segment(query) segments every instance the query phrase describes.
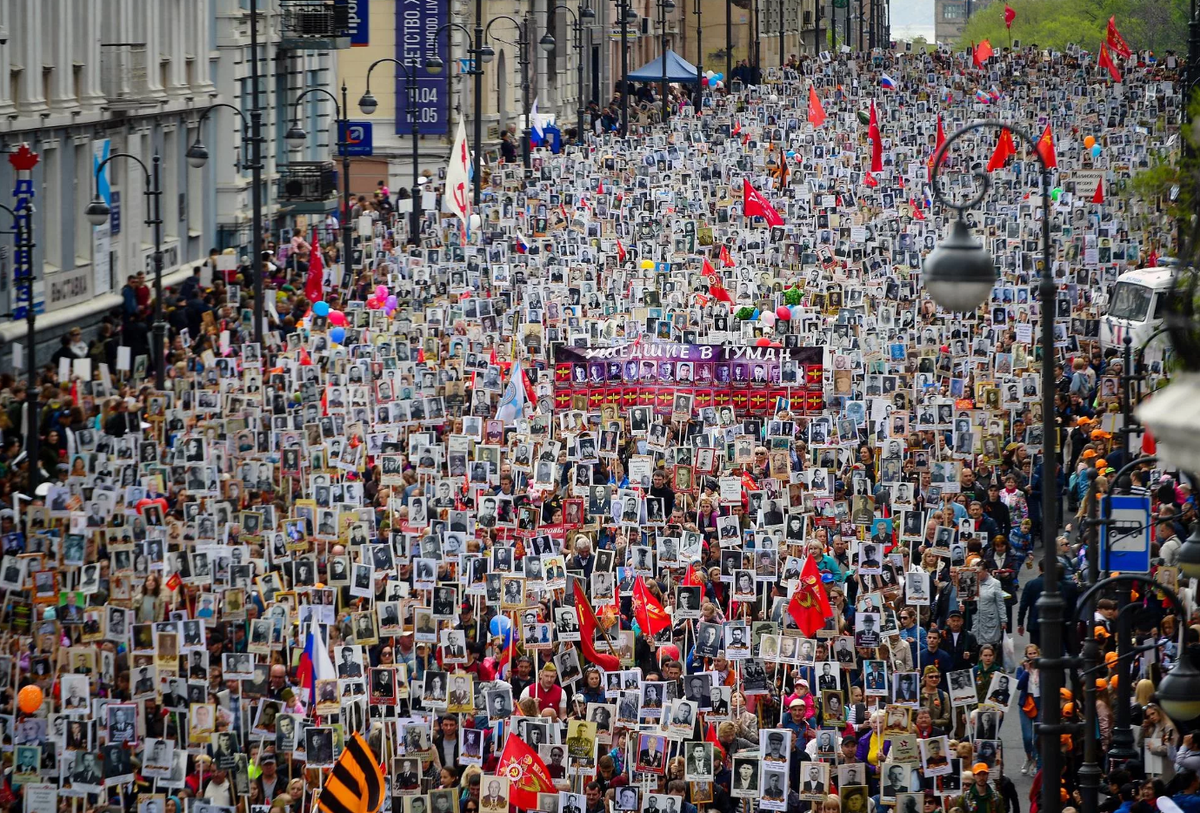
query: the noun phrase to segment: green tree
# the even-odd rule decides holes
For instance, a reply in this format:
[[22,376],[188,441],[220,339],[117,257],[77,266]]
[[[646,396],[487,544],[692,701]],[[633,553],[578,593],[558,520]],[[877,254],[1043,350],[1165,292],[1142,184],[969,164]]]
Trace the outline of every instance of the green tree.
[[[1105,40],[1108,19],[1114,15],[1119,29],[1131,49],[1150,49],[1160,54],[1170,49],[1180,53],[1186,52],[1188,0],[1007,0],[1016,13],[1010,36],[1025,45],[1036,44],[1040,47],[1061,50],[1073,44],[1092,52],[1098,51],[1100,43]],[[972,18],[964,29],[959,44],[964,45],[986,39],[997,49],[1008,45],[1010,33],[1004,25],[1004,0],[993,0],[984,7],[982,2],[976,2]]]

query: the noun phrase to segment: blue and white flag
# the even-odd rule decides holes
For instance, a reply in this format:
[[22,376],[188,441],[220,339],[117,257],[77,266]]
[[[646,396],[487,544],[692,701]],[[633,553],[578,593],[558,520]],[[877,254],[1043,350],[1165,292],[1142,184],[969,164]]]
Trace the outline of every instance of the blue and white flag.
[[523,384],[523,374],[519,362],[515,362],[512,367],[509,382],[499,401],[496,419],[508,424],[524,417],[525,413],[525,405],[528,399]]

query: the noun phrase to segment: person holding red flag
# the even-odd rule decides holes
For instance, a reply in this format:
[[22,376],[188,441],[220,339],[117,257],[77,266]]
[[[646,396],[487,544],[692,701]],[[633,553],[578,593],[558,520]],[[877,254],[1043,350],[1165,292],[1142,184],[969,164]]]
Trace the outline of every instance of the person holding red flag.
[[744,202],[743,211],[746,217],[761,217],[766,220],[769,226],[780,226],[784,223],[783,219],[759,191],[754,188],[748,180],[744,180],[743,188],[744,196]]
[[577,579],[574,583],[574,595],[575,605],[579,618],[581,641],[581,648],[586,658],[606,671],[619,671],[621,667],[619,658],[614,655],[599,653],[595,647],[595,637],[599,627],[599,623],[585,594],[579,581]]
[[652,639],[662,630],[670,628],[672,619],[667,614],[662,604],[650,591],[643,577],[639,575],[635,581],[633,591],[633,601],[636,619],[640,628],[645,636]]
[[555,793],[556,789],[548,768],[537,752],[519,736],[513,733],[507,737],[496,768],[496,776],[508,778],[509,800],[512,805],[527,810],[538,810],[538,793]]
[[805,637],[810,638],[818,631],[833,614],[816,561],[812,556],[806,558],[795,590],[787,607],[787,611]]

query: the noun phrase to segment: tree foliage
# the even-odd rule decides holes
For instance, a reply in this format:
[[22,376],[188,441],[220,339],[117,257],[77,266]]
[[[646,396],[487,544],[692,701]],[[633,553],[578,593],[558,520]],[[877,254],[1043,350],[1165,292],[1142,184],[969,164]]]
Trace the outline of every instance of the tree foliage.
[[[1035,44],[1042,48],[1063,50],[1069,45],[1076,45],[1090,52],[1098,51],[1100,43],[1105,40],[1108,19],[1113,16],[1122,35],[1132,50],[1149,49],[1160,55],[1170,49],[1182,54],[1186,51],[1188,0],[1007,0],[1016,13],[1010,36],[1025,45]],[[985,6],[982,2],[975,2],[975,10],[958,43],[964,45],[986,39],[997,49],[1007,45],[1010,35],[1004,24],[1004,0],[993,0]]]

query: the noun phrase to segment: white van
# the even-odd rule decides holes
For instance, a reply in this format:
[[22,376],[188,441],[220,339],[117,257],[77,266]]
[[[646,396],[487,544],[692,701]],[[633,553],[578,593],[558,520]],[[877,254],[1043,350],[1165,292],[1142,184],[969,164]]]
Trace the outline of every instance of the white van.
[[1163,258],[1156,267],[1130,271],[1119,275],[1109,298],[1108,312],[1102,319],[1100,332],[1101,346],[1106,349],[1112,347],[1123,349],[1126,335],[1132,336],[1132,351],[1140,350],[1153,336],[1155,345],[1167,343],[1165,331],[1161,332],[1166,304],[1178,267],[1174,258]]

